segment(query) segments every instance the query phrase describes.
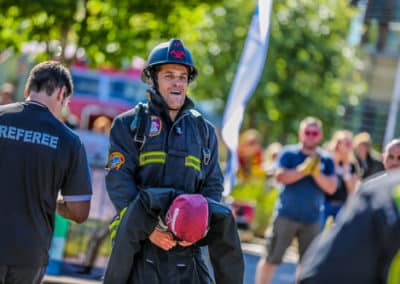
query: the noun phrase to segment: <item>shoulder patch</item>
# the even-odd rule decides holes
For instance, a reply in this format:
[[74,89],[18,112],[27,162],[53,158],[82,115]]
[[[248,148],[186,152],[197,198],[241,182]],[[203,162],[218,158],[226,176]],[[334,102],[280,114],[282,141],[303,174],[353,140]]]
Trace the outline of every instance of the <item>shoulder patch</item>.
[[196,117],[200,117],[201,115],[201,113],[194,109],[190,109],[190,111],[188,112],[190,112],[192,116]]
[[151,122],[150,127],[149,136],[152,137],[159,135],[161,133],[162,125],[162,121],[160,117],[155,116],[151,116]]
[[109,156],[106,167],[106,169],[114,169],[119,170],[121,166],[125,163],[125,158],[123,154],[119,152],[111,152]]

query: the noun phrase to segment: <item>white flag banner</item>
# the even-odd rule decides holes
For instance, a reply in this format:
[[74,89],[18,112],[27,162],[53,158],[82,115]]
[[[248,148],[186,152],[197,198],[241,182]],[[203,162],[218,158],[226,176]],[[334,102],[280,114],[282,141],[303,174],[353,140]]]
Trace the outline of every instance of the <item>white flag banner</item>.
[[246,105],[248,101],[255,89],[262,73],[267,53],[269,34],[270,18],[273,0],[258,0],[258,5],[252,19],[251,25],[246,39],[245,44],[234,80],[229,95],[223,118],[222,131],[222,136],[229,150],[229,158],[225,169],[224,192],[225,196],[229,194],[234,185],[238,166],[238,160],[237,153],[239,133]]

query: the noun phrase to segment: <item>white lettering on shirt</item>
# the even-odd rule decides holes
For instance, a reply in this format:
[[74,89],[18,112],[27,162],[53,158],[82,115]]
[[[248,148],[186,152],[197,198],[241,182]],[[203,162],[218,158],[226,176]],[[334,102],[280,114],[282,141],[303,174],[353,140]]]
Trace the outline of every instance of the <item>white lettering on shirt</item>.
[[15,138],[16,128],[14,127],[9,127],[8,132],[8,138],[14,140],[15,140]]
[[33,132],[30,130],[26,130],[24,134],[24,142],[31,142]]
[[2,125],[0,125],[0,138],[7,138],[7,133],[6,135],[7,131],[7,127]]
[[47,146],[51,148],[56,149],[58,145],[59,137],[48,134],[48,133],[29,130],[24,129],[11,126],[0,125],[0,138],[8,139],[13,140],[20,141],[25,143],[29,143],[42,145]]

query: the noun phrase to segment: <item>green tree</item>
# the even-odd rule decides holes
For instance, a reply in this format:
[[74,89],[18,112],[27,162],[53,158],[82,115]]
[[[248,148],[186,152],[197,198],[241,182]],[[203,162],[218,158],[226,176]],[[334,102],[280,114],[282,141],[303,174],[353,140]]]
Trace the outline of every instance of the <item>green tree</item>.
[[[24,43],[35,41],[45,48],[38,60],[58,57],[70,64],[84,49],[90,66],[100,66],[127,67],[134,55],[146,58],[149,50],[157,43],[175,37],[181,38],[192,51],[200,74],[190,91],[195,99],[214,99],[222,113],[237,67],[255,6],[257,1],[225,0],[209,0],[200,2],[193,0],[159,1],[117,0],[58,0],[48,1],[0,0],[0,51],[12,46],[16,52],[20,52]],[[279,140],[283,142],[294,141],[299,120],[308,115],[314,115],[322,118],[328,132],[340,122],[343,102],[359,95],[364,90],[360,75],[356,68],[359,61],[357,51],[346,42],[350,21],[354,13],[346,0],[275,0],[272,14],[270,44],[263,74],[259,84],[246,110],[244,127],[255,127],[261,131],[266,141]]]
[[268,125],[268,132],[274,137],[279,137],[284,140],[294,141],[297,135],[298,122],[307,115],[317,116],[323,120],[329,133],[333,127],[337,126],[342,118],[340,112],[342,103],[351,97],[360,95],[363,90],[363,85],[360,74],[356,68],[359,61],[356,50],[348,44],[347,39],[350,21],[355,12],[348,5],[348,1],[327,1],[323,0],[313,1],[306,0],[300,1],[287,0],[276,2],[272,21],[271,44],[264,74],[264,80],[249,107],[249,114],[259,104],[264,106],[266,115],[264,120]]
[[[356,12],[348,5],[348,1],[304,0],[283,0],[274,2],[271,23],[270,42],[264,71],[257,89],[250,100],[245,113],[244,128],[251,127],[259,129],[268,142],[275,140],[295,142],[299,121],[306,116],[311,115],[321,118],[324,123],[327,134],[340,123],[343,113],[343,103],[361,94],[365,89],[360,73],[356,68],[360,61],[357,50],[346,42],[350,21]],[[251,19],[254,3],[246,1],[245,5],[240,1],[226,1],[210,13],[211,29],[206,27],[201,42],[210,49],[201,59],[202,77],[196,87],[202,97],[213,97],[225,101],[231,86]]]
[[50,1],[0,0],[0,8],[3,13],[0,16],[0,51],[12,46],[17,52],[21,51],[24,44],[35,42],[44,49],[39,55],[38,60],[53,58],[58,58],[70,64],[83,50],[92,66],[105,65],[119,67],[129,64],[133,55],[146,56],[149,48],[161,39],[165,40],[180,35],[187,26],[195,26],[197,22],[202,21],[200,17],[204,14],[201,10],[208,9],[209,4],[215,5],[221,1],[202,1],[203,5],[199,5],[193,0],[185,1],[181,0],[173,1],[139,1],[127,0],[123,1],[109,0],[56,0]]

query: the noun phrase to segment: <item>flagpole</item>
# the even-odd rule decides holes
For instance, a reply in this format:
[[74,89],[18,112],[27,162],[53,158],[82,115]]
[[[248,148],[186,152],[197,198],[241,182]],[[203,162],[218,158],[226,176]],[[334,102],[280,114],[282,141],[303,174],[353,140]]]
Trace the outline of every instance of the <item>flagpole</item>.
[[234,185],[238,166],[237,150],[239,133],[243,118],[246,105],[249,99],[252,95],[258,83],[262,73],[267,53],[269,34],[270,18],[273,0],[258,0],[258,4],[254,14],[252,20],[239,63],[228,98],[227,104],[224,112],[222,130],[222,137],[228,147],[229,153],[229,157],[225,171],[224,190],[224,196],[228,195]]
[[397,68],[394,85],[392,93],[392,97],[390,105],[390,110],[388,115],[383,144],[382,148],[384,149],[384,148],[393,138],[395,131],[397,116],[398,109],[400,101],[400,58],[397,63]]

